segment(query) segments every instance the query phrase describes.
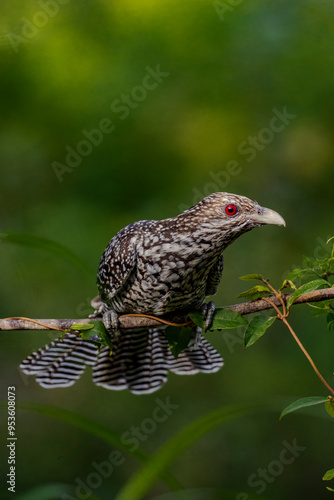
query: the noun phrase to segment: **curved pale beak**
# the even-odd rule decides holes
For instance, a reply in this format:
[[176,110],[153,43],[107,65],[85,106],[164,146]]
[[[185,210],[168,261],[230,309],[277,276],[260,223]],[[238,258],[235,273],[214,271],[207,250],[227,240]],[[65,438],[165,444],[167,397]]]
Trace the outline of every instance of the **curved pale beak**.
[[282,216],[275,211],[268,208],[263,207],[259,207],[258,213],[252,215],[251,217],[254,222],[261,224],[271,224],[275,225],[286,226],[285,220],[284,220]]

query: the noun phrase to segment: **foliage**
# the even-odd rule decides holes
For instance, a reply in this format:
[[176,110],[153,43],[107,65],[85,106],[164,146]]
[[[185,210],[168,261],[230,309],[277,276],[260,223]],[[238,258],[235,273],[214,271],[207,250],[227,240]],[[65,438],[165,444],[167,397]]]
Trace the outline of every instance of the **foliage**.
[[245,331],[244,338],[244,347],[248,347],[255,343],[266,331],[273,323],[277,317],[266,316],[266,315],[259,314],[254,316],[249,322]]
[[[242,327],[246,326],[248,323],[246,319],[240,314],[234,311],[227,308],[217,308],[214,314],[213,321],[210,330],[215,330],[230,329]],[[202,314],[197,312],[189,314],[190,319],[198,326],[202,328],[204,326]]]
[[76,323],[71,325],[71,330],[80,332],[80,335],[83,339],[92,341],[99,347],[103,345],[109,346],[112,353],[112,348],[113,348],[111,339],[102,321],[93,320],[89,323],[78,324]]
[[[331,469],[326,472],[322,479],[326,481],[334,479],[334,469]],[[326,486],[327,490],[334,492],[334,489]]]
[[182,351],[187,347],[191,338],[193,332],[191,327],[176,327],[170,326],[166,328],[165,335],[168,341],[171,351],[176,359]]
[[283,410],[280,416],[281,420],[285,415],[289,413],[297,410],[303,408],[315,405],[326,403],[329,399],[321,396],[319,397],[310,397],[302,398],[294,402],[287,407]]

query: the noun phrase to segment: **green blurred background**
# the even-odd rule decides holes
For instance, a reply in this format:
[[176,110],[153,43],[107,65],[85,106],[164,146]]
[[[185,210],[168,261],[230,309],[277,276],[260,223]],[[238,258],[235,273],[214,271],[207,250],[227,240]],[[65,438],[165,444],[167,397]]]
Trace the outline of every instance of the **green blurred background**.
[[[90,299],[96,294],[95,275],[101,254],[111,237],[124,225],[139,219],[159,219],[173,216],[211,192],[221,190],[245,195],[281,213],[287,223],[286,229],[270,226],[248,233],[226,250],[224,278],[215,300],[218,305],[232,304],[245,286],[237,277],[258,271],[278,284],[285,273],[301,263],[302,255],[325,256],[324,241],[333,234],[334,130],[334,7],[331,1],[300,0],[225,2],[158,0],[13,1],[2,0],[0,7],[1,116],[0,177],[1,232],[21,232],[48,238],[65,246],[87,262],[87,274],[61,258],[37,248],[4,243],[0,244],[0,317],[17,315],[41,318],[87,317]],[[69,389],[42,390],[33,379],[24,378],[17,369],[21,359],[56,335],[45,333],[1,333],[1,400],[6,400],[8,386],[16,385],[18,405],[24,401],[53,405],[86,415],[122,434],[151,416],[158,398],[180,406],[144,440],[139,445],[151,454],[185,425],[199,417],[226,404],[278,399],[277,412],[263,412],[225,424],[201,439],[173,465],[172,471],[186,489],[211,488],[201,497],[209,499],[209,491],[219,490],[217,498],[227,498],[225,490],[233,491],[231,498],[244,499],[241,492],[257,493],[248,483],[249,476],[278,458],[285,440],[307,448],[266,487],[261,498],[328,498],[321,476],[334,465],[332,422],[320,406],[307,414],[298,413],[278,421],[279,409],[301,396],[328,395],[287,331],[279,323],[255,346],[244,352],[240,341],[232,342],[230,333],[207,334],[226,360],[224,368],[214,376],[172,377],[159,393],[140,397],[124,392],[109,391],[93,386],[89,369],[78,383]],[[21,495],[40,485],[56,484],[59,491],[72,492],[77,477],[83,480],[94,470],[91,463],[105,461],[113,449],[103,441],[60,421],[25,411],[17,411],[17,492]],[[334,341],[323,320],[312,317],[309,306],[295,307],[291,321],[328,381],[332,378]],[[140,464],[129,456],[92,494],[104,500],[114,497]],[[81,145],[86,133],[98,128],[104,119],[112,120],[113,132],[94,135],[97,146]],[[6,427],[5,412],[1,412],[1,472],[7,473]],[[268,129],[275,112],[285,110],[290,117],[279,132]],[[76,167],[66,166],[67,149],[84,151]],[[152,499],[169,491],[161,482],[146,497]],[[145,76],[159,66],[164,75],[159,82]],[[251,136],[257,140],[253,153],[244,153]],[[30,499],[54,498],[48,493],[35,492]],[[119,100],[126,99],[131,99],[121,113]],[[2,498],[11,497],[2,481]],[[156,88],[143,90],[143,81]],[[232,160],[235,170],[227,176]],[[60,174],[59,163],[68,169]]]

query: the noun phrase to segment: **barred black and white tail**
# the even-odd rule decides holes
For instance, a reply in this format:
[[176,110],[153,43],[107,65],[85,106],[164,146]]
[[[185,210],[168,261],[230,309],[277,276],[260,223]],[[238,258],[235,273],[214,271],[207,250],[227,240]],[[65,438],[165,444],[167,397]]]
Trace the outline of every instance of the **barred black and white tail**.
[[21,370],[28,375],[36,375],[36,381],[43,387],[48,388],[67,387],[73,385],[79,378],[85,369],[86,365],[92,366],[94,383],[105,388],[115,390],[129,389],[134,394],[147,394],[158,390],[167,380],[168,371],[178,374],[214,373],[224,365],[221,357],[205,338],[201,337],[197,347],[192,350],[188,348],[181,353],[176,360],[172,354],[162,328],[127,330],[113,343],[113,351],[111,355],[109,347],[105,346],[99,351],[95,344],[70,333],[65,335],[63,340],[58,339],[34,353],[21,363]]

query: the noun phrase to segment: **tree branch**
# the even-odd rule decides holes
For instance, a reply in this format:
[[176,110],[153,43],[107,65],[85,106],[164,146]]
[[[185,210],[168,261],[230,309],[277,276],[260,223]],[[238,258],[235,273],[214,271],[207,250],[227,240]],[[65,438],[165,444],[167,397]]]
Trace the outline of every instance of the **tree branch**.
[[[0,330],[4,331],[23,330],[48,330],[52,329],[61,330],[67,330],[75,323],[88,323],[93,319],[103,319],[100,317],[95,318],[75,319],[45,319],[33,320],[46,325],[46,327],[29,321],[25,319],[10,318],[4,319],[0,319]],[[273,308],[266,300],[260,299],[259,300],[242,303],[225,307],[244,315]],[[126,315],[119,318],[121,328],[125,329],[141,327],[148,327],[162,325],[159,321],[150,318]],[[314,291],[303,295],[296,300],[293,305],[312,302],[317,302],[332,299],[334,299],[334,288],[328,288]],[[186,321],[185,316],[168,316],[168,321],[180,324]],[[280,300],[274,296],[267,297],[275,306],[281,306]],[[283,294],[282,297],[286,304],[291,294]]]
[[[257,300],[243,303],[229,306],[226,307],[239,313],[244,315],[272,308],[270,304],[266,301],[262,299]],[[298,298],[292,305],[314,302],[318,302],[326,300],[334,299],[334,288],[328,288],[326,289],[316,290],[303,295]],[[281,301],[274,295],[267,298],[277,306],[281,306]],[[282,294],[283,298],[285,305],[292,294]]]

